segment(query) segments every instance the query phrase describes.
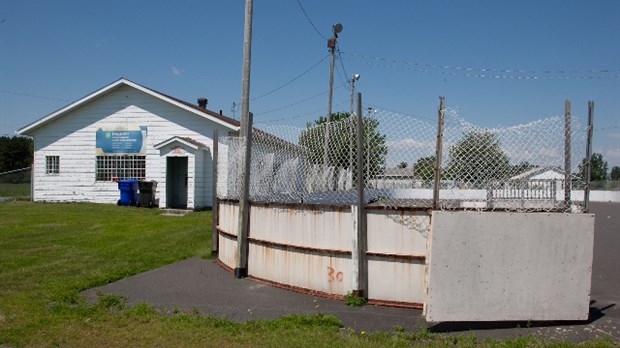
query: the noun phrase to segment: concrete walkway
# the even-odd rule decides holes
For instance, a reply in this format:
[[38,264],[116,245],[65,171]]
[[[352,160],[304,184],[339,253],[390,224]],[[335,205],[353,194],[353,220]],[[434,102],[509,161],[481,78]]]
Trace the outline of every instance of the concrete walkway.
[[96,298],[96,291],[126,295],[130,304],[145,301],[158,308],[171,311],[175,308],[190,309],[196,308],[203,313],[239,321],[259,319],[274,319],[290,313],[303,314],[321,313],[334,315],[341,319],[344,325],[358,331],[389,330],[397,326],[408,328],[426,326],[419,310],[368,305],[361,307],[350,307],[340,301],[317,297],[275,287],[247,279],[238,279],[218,265],[214,260],[206,260],[195,257],[140,274],[103,286],[87,290],[83,294],[88,298]]

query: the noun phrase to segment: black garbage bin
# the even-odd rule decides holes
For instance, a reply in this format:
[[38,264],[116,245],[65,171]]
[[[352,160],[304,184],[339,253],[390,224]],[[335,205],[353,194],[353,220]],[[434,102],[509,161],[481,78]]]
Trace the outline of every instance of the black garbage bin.
[[157,181],[138,181],[139,193],[139,198],[138,205],[144,207],[152,207],[156,206],[155,191],[156,193]]

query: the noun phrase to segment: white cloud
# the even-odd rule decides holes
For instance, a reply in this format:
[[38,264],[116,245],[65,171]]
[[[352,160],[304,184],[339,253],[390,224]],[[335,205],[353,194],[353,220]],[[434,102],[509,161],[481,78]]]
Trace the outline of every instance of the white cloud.
[[620,132],[608,132],[607,135],[609,137],[615,139],[620,139]]
[[177,76],[182,74],[182,71],[178,68],[176,66],[172,66],[171,68],[172,74],[177,75]]
[[605,151],[605,154],[604,159],[608,159],[616,161],[620,161],[620,148],[616,148],[610,148]]

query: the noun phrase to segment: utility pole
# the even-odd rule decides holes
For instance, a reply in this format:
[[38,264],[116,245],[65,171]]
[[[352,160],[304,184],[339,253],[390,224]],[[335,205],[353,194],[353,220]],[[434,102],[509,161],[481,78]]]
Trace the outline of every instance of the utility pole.
[[240,126],[240,136],[244,144],[244,159],[242,171],[242,188],[239,199],[239,218],[238,223],[237,248],[236,252],[237,260],[234,272],[236,278],[242,278],[247,276],[248,258],[248,246],[249,212],[249,194],[250,174],[252,131],[252,119],[249,110],[250,73],[252,30],[252,22],[253,0],[246,0],[245,11],[245,19],[243,53],[242,84]]
[[327,122],[325,132],[324,158],[323,162],[326,168],[330,165],[329,156],[329,129],[331,121],[332,110],[333,88],[333,80],[335,60],[335,50],[337,42],[338,34],[342,31],[343,27],[340,23],[337,23],[332,26],[332,36],[328,39],[327,43],[327,47],[329,48],[331,56],[329,70],[328,106],[327,107]]

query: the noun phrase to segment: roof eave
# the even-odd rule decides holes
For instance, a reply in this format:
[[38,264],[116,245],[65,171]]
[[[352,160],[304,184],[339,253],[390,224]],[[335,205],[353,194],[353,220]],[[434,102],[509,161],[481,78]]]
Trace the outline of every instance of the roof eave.
[[192,148],[196,150],[207,147],[208,146],[204,145],[201,146],[185,140],[181,137],[175,136],[173,137],[168,139],[154,146],[154,149],[158,150],[166,146],[176,142],[183,144]]
[[31,131],[32,131],[44,125],[53,119],[82,105],[95,98],[115,88],[124,82],[131,82],[123,78],[118,80],[93,92],[82,98],[77,100],[46,116],[18,130],[17,133],[21,135],[32,135]]
[[16,134],[33,136],[32,131],[46,124],[55,118],[60,116],[75,109],[121,85],[127,85],[139,90],[154,97],[167,102],[192,113],[202,117],[207,118],[212,121],[233,131],[239,131],[240,127],[229,123],[216,117],[209,115],[208,110],[202,111],[192,108],[172,98],[140,85],[121,77],[120,79],[108,85],[103,87],[88,95],[24,127],[18,130]]

